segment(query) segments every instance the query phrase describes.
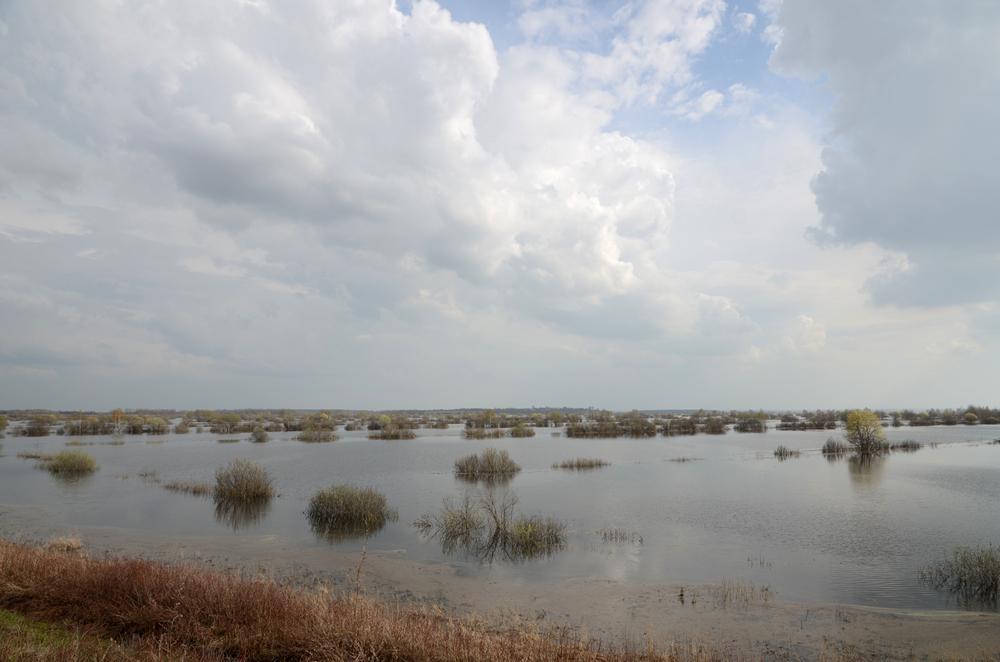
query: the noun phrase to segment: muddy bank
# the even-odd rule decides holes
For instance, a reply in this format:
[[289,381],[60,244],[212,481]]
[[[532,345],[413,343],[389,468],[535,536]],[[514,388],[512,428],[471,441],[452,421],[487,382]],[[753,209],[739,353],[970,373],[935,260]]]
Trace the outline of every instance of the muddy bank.
[[426,564],[403,559],[403,550],[366,554],[345,554],[328,547],[303,548],[286,545],[279,536],[228,535],[206,536],[162,536],[109,527],[79,527],[72,531],[49,524],[43,508],[0,505],[0,533],[8,539],[41,544],[50,537],[75,534],[83,540],[92,554],[117,553],[174,561],[180,559],[209,567],[263,574],[302,585],[324,585],[336,590],[353,590],[358,580],[364,591],[412,604],[429,603],[459,613],[550,624],[567,625],[589,635],[610,640],[693,641],[711,647],[784,658],[810,659],[842,649],[855,650],[859,657],[889,659],[965,659],[986,654],[993,658],[1000,649],[1000,617],[995,613],[956,611],[899,611],[843,605],[816,605],[784,603],[779,595],[766,600],[724,600],[715,585],[635,584],[599,578],[571,579],[547,586],[511,585],[471,577],[471,566],[458,562]]

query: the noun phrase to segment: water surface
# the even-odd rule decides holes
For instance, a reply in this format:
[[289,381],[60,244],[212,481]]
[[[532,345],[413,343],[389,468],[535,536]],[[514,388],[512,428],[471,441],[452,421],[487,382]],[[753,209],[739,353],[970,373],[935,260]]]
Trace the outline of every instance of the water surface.
[[[334,483],[368,484],[385,493],[400,517],[369,540],[369,551],[396,551],[404,558],[428,562],[452,561],[462,574],[512,584],[535,584],[582,577],[597,577],[637,583],[707,583],[727,578],[769,585],[781,600],[914,609],[959,609],[951,598],[918,582],[917,571],[960,545],[1000,544],[1000,446],[987,443],[1000,434],[1000,427],[887,428],[889,440],[911,439],[936,446],[862,462],[846,458],[829,462],[817,452],[829,435],[840,437],[842,431],[769,431],[763,434],[600,440],[566,439],[555,429],[540,429],[534,438],[470,441],[461,438],[459,429],[419,431],[417,440],[370,441],[365,432],[341,432],[341,441],[306,445],[284,433],[263,444],[250,444],[242,434],[240,443],[220,444],[216,434],[117,437],[124,445],[106,445],[111,437],[78,437],[102,466],[96,475],[74,480],[59,479],[14,456],[23,449],[51,453],[63,450],[70,437],[4,438],[0,469],[0,518],[3,504],[37,505],[49,512],[51,521],[74,531],[96,526],[169,534],[277,535],[289,547],[335,546],[340,551],[360,551],[364,540],[331,541],[314,536],[303,513],[310,494]],[[447,495],[460,496],[468,485],[451,474],[453,460],[489,446],[506,448],[523,469],[507,486],[518,494],[520,511],[555,517],[568,524],[568,546],[551,557],[518,563],[483,563],[466,555],[445,556],[438,541],[421,536],[411,523],[421,515],[436,510]],[[145,469],[156,469],[161,481],[213,481],[216,468],[238,457],[261,463],[274,475],[280,495],[264,510],[247,514],[219,512],[211,500],[170,492],[138,475]],[[581,456],[603,458],[612,466],[581,472],[551,469],[553,463]],[[606,544],[596,532],[612,526],[641,533],[642,544]],[[804,452],[801,457],[778,462],[771,454],[779,444]]]

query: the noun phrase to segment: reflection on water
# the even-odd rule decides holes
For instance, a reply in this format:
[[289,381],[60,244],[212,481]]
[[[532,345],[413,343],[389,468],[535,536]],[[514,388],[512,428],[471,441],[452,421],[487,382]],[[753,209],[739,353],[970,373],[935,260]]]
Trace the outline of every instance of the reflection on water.
[[864,489],[871,489],[877,487],[882,480],[885,464],[888,459],[884,456],[860,455],[853,455],[848,458],[847,462],[852,484],[855,488]]
[[252,528],[260,525],[271,509],[271,499],[266,498],[262,499],[229,499],[217,500],[215,506],[215,520],[236,531]]
[[382,518],[369,523],[340,524],[329,522],[313,522],[309,524],[314,535],[332,544],[346,541],[373,538],[384,529],[388,519]]

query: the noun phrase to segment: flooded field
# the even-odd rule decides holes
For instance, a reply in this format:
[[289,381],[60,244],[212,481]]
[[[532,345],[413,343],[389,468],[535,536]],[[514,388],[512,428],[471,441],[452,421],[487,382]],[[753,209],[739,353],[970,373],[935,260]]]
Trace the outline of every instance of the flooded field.
[[[399,514],[368,540],[368,553],[393,552],[401,559],[421,563],[451,563],[462,576],[509,585],[543,585],[573,578],[600,578],[638,584],[752,582],[785,602],[844,604],[917,610],[967,609],[950,596],[919,582],[918,571],[958,546],[1000,543],[1000,445],[991,444],[1000,428],[972,426],[885,429],[889,442],[911,439],[926,445],[921,450],[858,461],[849,457],[828,460],[818,452],[827,438],[843,431],[771,431],[761,434],[630,439],[566,439],[557,428],[538,429],[536,437],[470,441],[455,427],[445,430],[418,430],[416,440],[371,441],[365,432],[340,432],[339,442],[309,444],[294,440],[295,433],[278,434],[266,443],[251,444],[245,435],[190,434],[0,439],[0,524],[6,506],[35,506],[47,525],[86,536],[90,526],[129,534],[277,536],[285,546],[361,554],[364,535],[332,537],[314,534],[304,514],[311,494],[336,482],[375,487]],[[517,512],[555,518],[566,525],[566,546],[535,559],[485,561],[462,549],[444,549],[439,539],[423,534],[412,524],[423,515],[439,511],[446,496],[460,499],[470,484],[452,474],[454,460],[490,447],[505,449],[523,469],[508,482],[488,489],[517,493]],[[262,464],[273,475],[279,496],[258,509],[218,508],[211,498],[163,489],[170,481],[213,484],[216,469],[238,457]],[[20,452],[57,453],[74,439],[101,464],[98,473],[70,479],[39,470],[34,460],[17,458]],[[553,464],[579,457],[606,460],[611,465],[587,470],[556,469]],[[780,444],[802,454],[780,462],[772,453]]]

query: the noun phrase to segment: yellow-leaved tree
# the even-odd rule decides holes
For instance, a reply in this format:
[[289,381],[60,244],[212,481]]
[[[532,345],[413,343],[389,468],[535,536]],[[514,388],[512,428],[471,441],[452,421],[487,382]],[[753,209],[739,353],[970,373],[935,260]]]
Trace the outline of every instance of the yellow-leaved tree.
[[861,455],[870,455],[882,453],[886,451],[885,437],[881,423],[877,415],[870,411],[864,410],[854,410],[849,413],[846,425],[846,432],[845,436],[855,452]]

